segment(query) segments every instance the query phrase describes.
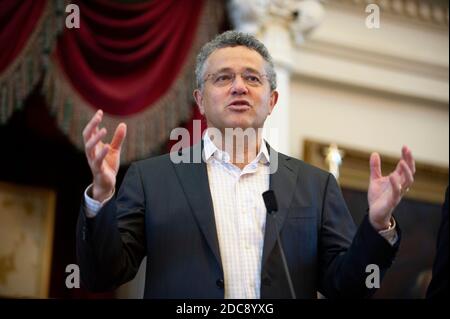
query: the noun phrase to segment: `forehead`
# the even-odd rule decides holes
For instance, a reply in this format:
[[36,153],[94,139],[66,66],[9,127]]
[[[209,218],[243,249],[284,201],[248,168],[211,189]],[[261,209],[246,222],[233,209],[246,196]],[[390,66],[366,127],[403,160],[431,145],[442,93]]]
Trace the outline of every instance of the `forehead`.
[[265,61],[261,55],[256,51],[248,48],[244,46],[237,46],[235,47],[231,47],[221,48],[214,51],[207,59],[205,65],[205,69],[209,72],[214,72],[221,69],[227,68],[236,69],[236,70],[249,68],[254,69],[258,71],[263,71],[265,65]]

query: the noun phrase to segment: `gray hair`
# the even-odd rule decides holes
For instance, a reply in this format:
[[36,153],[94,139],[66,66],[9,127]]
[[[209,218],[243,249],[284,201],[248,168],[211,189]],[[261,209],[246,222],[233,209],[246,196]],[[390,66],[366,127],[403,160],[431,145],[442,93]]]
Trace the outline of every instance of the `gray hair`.
[[195,70],[196,82],[197,88],[201,89],[203,86],[203,82],[204,64],[207,59],[215,50],[228,47],[244,46],[259,53],[267,63],[267,75],[270,85],[271,90],[275,90],[277,86],[276,79],[276,75],[272,58],[264,44],[254,37],[253,35],[236,31],[226,31],[204,45],[197,56]]

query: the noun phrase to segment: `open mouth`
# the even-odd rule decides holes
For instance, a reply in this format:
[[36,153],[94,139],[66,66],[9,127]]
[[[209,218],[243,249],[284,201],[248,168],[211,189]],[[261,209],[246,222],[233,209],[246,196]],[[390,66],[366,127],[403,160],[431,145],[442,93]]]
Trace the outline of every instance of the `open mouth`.
[[238,100],[234,101],[228,105],[228,109],[232,110],[233,111],[245,111],[251,108],[250,103],[244,100]]

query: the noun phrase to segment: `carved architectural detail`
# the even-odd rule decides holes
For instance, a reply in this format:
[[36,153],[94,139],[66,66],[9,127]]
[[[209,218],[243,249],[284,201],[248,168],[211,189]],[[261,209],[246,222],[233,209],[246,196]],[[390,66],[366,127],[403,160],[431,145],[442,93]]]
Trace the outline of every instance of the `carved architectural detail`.
[[385,12],[422,22],[424,22],[435,25],[445,26],[449,26],[449,2],[442,0],[334,0],[327,3],[340,4],[344,4],[362,7],[372,3],[377,4],[380,8],[381,12]]
[[324,10],[319,0],[249,0],[245,1],[237,0],[230,0],[228,3],[228,10],[231,21],[235,29],[244,32],[256,34],[268,24],[273,23],[277,23],[282,25],[290,31],[297,44],[303,43],[305,37],[309,35],[313,29],[317,27],[322,22],[324,15]]

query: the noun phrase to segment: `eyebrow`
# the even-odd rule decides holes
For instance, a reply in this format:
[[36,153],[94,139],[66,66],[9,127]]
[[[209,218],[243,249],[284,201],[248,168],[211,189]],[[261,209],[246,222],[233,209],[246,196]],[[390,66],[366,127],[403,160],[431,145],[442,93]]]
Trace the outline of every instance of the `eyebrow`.
[[[234,72],[234,70],[232,68],[228,67],[224,67],[212,73],[229,72]],[[262,73],[253,68],[249,67],[245,67],[247,68],[244,68],[244,72],[251,72],[255,73],[262,74]]]

